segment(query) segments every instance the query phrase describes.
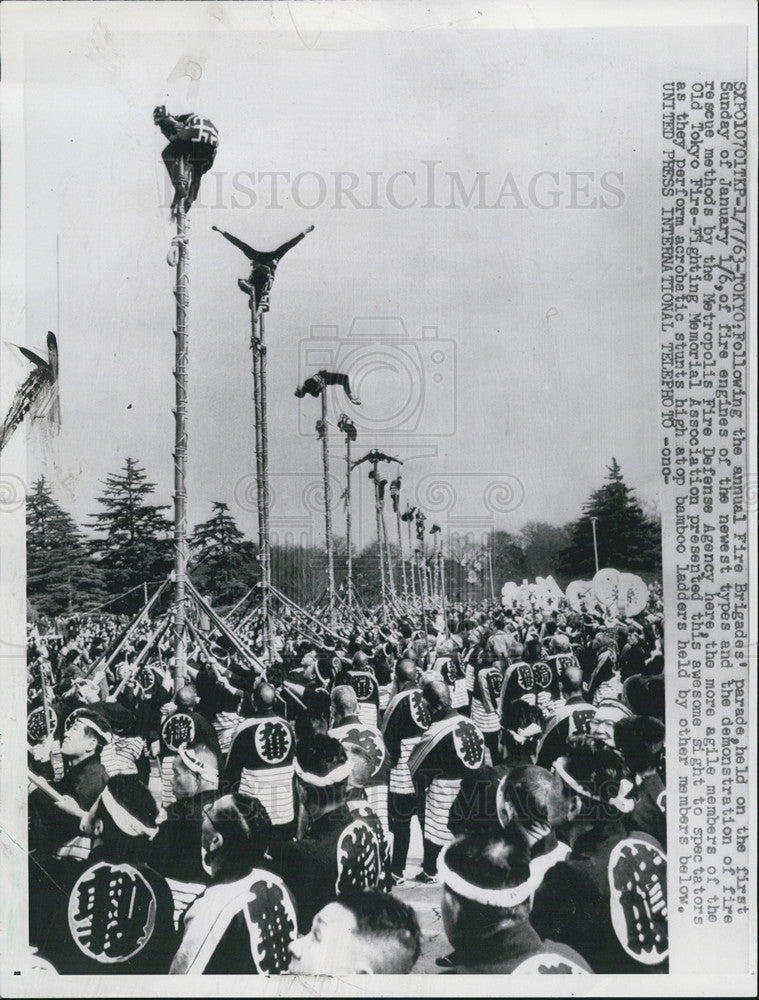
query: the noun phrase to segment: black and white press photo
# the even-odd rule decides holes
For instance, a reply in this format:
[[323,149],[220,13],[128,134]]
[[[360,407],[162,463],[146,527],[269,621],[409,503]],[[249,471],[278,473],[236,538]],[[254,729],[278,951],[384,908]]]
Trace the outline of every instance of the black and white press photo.
[[[756,971],[753,847],[756,627],[748,597],[757,495],[750,405],[755,356],[747,276],[755,232],[755,32],[746,3],[633,5],[399,4],[374,0],[254,4],[203,2],[3,4],[2,342],[0,346],[0,654],[2,658],[2,994],[10,996],[182,993],[351,994],[370,973],[378,996],[510,990],[532,994],[749,994]],[[615,978],[580,988],[564,977],[580,976]]]

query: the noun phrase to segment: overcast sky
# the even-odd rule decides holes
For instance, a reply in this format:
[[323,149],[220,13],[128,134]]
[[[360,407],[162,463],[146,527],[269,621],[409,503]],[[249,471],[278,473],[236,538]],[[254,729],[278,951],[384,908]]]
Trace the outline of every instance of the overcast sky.
[[[219,155],[190,214],[189,522],[208,517],[211,500],[226,500],[245,532],[255,534],[249,312],[236,280],[246,274],[244,257],[210,229],[215,224],[266,250],[313,223],[315,231],[280,264],[268,317],[270,450],[275,530],[323,536],[309,485],[320,476],[320,451],[313,428],[319,402],[292,395],[304,376],[320,366],[347,369],[364,404],[353,408],[333,391],[332,424],[344,409],[360,427],[354,456],[373,446],[404,459],[405,494],[450,527],[519,529],[528,519],[566,523],[603,479],[612,455],[644,502],[655,501],[658,485],[658,127],[661,83],[699,63],[686,32],[481,31],[462,24],[403,33],[377,30],[308,32],[282,13],[274,30],[246,30],[255,13],[232,5],[197,4],[184,29],[184,9],[175,12],[176,31],[142,32],[95,4],[87,31],[33,33],[26,47],[27,344],[42,349],[48,328],[60,339],[62,431],[48,446],[30,436],[28,478],[46,473],[61,503],[79,519],[94,511],[101,480],[131,456],[144,465],[168,504],[172,489],[174,272],[164,260],[173,234],[161,151],[165,142],[151,119],[156,103],[176,114],[195,110],[215,122],[220,134]],[[342,487],[343,446],[332,426],[332,471]],[[360,542],[372,535],[371,513],[363,501]],[[23,377],[27,369],[6,345],[3,360]],[[56,237],[60,236],[60,327],[56,291]],[[710,41],[731,62],[731,35]],[[285,172],[274,194],[270,172]],[[368,496],[364,470],[355,488]]]

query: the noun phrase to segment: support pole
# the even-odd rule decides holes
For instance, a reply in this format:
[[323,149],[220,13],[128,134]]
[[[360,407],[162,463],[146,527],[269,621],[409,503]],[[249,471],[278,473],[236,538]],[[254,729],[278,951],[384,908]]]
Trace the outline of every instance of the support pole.
[[442,539],[439,554],[439,573],[440,591],[441,609],[443,617],[446,638],[450,638],[450,633],[448,625],[445,583],[444,554],[443,554]]
[[493,569],[492,554],[492,537],[489,541],[488,550],[488,561],[489,569],[490,587],[491,601],[495,602],[494,589]]
[[331,496],[329,476],[328,432],[326,387],[320,393],[321,402],[322,448],[324,494],[325,520],[325,531],[327,558],[328,586],[328,594],[330,618],[330,623],[334,628],[335,600],[335,587],[331,515]]
[[413,540],[412,523],[410,519],[407,523],[408,531],[409,557],[409,568],[411,580],[411,587],[413,600],[416,601],[417,596],[414,560],[414,551]]
[[597,541],[596,527],[597,517],[591,517],[592,530],[593,534],[594,555],[595,565],[595,569],[596,575],[599,571],[599,563]]
[[[175,346],[175,394],[174,503],[175,590],[174,607],[174,668],[173,675],[175,692],[185,685],[187,660],[186,614],[187,610],[187,504],[186,481],[187,442],[188,337],[187,316],[189,297],[188,265],[189,261],[186,210],[183,196],[178,203],[176,214],[177,230],[176,237],[177,257],[175,287],[176,311]],[[183,159],[180,166],[183,186],[187,189],[189,185],[188,163]]]
[[351,439],[350,434],[346,434],[346,491],[345,495],[346,525],[347,569],[347,604],[349,611],[353,612],[353,587],[352,564],[352,521],[351,498]]
[[270,495],[268,469],[268,429],[267,406],[267,350],[265,342],[265,333],[264,314],[268,309],[268,296],[261,304],[261,313],[259,319],[259,341],[260,363],[259,369],[260,385],[261,443],[261,469],[262,521],[264,545],[263,551],[264,561],[264,584],[262,598],[262,615],[264,648],[271,664],[273,658],[273,645],[272,624],[270,608],[270,592],[272,580],[271,571],[271,552],[269,522]]
[[265,651],[270,655],[269,606],[269,591],[268,512],[266,454],[265,397],[266,391],[263,338],[263,323],[255,293],[255,282],[250,280],[249,300],[251,315],[251,341],[253,386],[256,473],[256,489],[259,545],[259,561],[261,568],[261,584],[262,638]]
[[429,655],[429,638],[427,618],[426,599],[426,576],[425,555],[422,541],[422,546],[418,551],[419,560],[420,582],[421,608],[425,642],[425,651]]
[[396,591],[394,573],[391,550],[389,540],[384,513],[384,508],[380,504],[380,516],[383,541],[385,549],[387,573],[389,592],[392,597],[396,597]]
[[395,509],[396,517],[397,531],[400,563],[401,567],[402,581],[402,589],[404,600],[408,600],[408,591],[407,578],[402,539],[401,520],[399,498]]
[[377,463],[373,462],[373,478],[375,497],[375,508],[377,540],[380,571],[382,610],[383,621],[387,622],[387,589],[385,575],[381,514],[377,473]]

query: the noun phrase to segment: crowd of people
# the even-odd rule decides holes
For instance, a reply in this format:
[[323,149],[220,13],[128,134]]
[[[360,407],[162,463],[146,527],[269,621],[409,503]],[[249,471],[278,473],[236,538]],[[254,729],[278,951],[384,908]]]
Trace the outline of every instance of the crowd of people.
[[[638,973],[667,971],[666,829],[664,745],[663,619],[659,599],[634,619],[517,607],[452,605],[431,624],[413,610],[388,616],[382,610],[306,637],[284,618],[276,624],[276,653],[263,671],[252,670],[221,637],[190,647],[189,667],[180,687],[174,682],[171,630],[145,620],[121,643],[126,622],[103,615],[36,623],[29,634],[29,935],[37,962],[58,973],[273,974],[410,973],[423,951],[440,973]],[[426,937],[410,901],[419,885],[435,887],[445,936]],[[417,871],[409,861],[415,829],[423,857]]]

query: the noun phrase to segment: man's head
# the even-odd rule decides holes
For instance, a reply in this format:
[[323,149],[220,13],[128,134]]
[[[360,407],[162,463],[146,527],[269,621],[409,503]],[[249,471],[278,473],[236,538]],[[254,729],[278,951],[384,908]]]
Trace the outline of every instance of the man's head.
[[583,677],[582,668],[575,662],[568,665],[561,671],[559,679],[561,692],[565,698],[573,697],[582,694],[583,684]]
[[562,781],[562,828],[571,842],[584,827],[611,820],[618,820],[622,814],[631,810],[633,802],[625,797],[631,786],[628,769],[620,753],[597,737],[587,736],[575,736],[569,742],[566,756],[556,759],[552,768]]
[[175,799],[189,798],[204,792],[217,790],[219,783],[218,760],[216,753],[209,747],[201,742],[191,746],[181,745],[173,763],[172,789]]
[[294,766],[298,796],[307,814],[312,820],[342,804],[346,800],[348,783],[352,773],[351,764],[341,743],[333,738],[317,733],[309,740],[298,746]]
[[413,909],[395,897],[375,890],[367,890],[359,893],[340,896],[315,915],[310,933],[294,941],[290,947],[292,958],[289,970],[292,974],[307,975],[330,974],[408,974],[418,959],[421,946],[421,932]]
[[519,825],[529,844],[532,845],[550,833],[551,829],[563,821],[565,814],[563,803],[563,786],[558,776],[536,765],[521,765],[512,769],[499,785],[497,796],[497,807],[500,823],[505,828],[513,821]]
[[448,685],[441,679],[428,679],[423,683],[422,690],[422,696],[429,710],[431,719],[433,722],[444,717],[451,706],[451,697]]
[[357,715],[358,711],[358,700],[354,689],[348,685],[339,685],[333,689],[331,696],[332,718],[335,725],[339,725],[344,718]]
[[198,699],[197,690],[193,684],[185,684],[175,695],[174,701],[178,709],[182,711],[192,711],[197,703]]
[[466,954],[467,949],[476,947],[499,931],[527,921],[529,916],[529,899],[534,887],[530,878],[529,849],[521,832],[512,826],[496,834],[469,835],[455,841],[447,847],[438,863],[438,871],[444,886],[441,912],[446,935],[453,948]]
[[225,795],[204,809],[201,842],[201,858],[204,869],[217,880],[231,881],[236,877],[242,877],[253,868],[262,862],[269,844],[271,832],[271,821],[265,808],[257,798],[249,798],[236,795]]
[[352,659],[352,669],[365,672],[371,672],[371,664],[368,656],[366,652],[362,650],[358,650],[354,655]]
[[639,775],[655,772],[662,762],[664,752],[665,728],[661,721],[652,717],[634,716],[627,718],[623,718],[614,725],[614,742],[625,760],[632,774]]
[[98,757],[104,746],[112,739],[112,729],[106,717],[95,710],[80,709],[75,711],[67,721],[65,732],[61,745],[61,753],[71,763],[76,763],[84,760],[89,757]]
[[81,831],[92,838],[94,848],[101,849],[112,860],[118,862],[138,862],[144,860],[150,842],[157,832],[156,820],[157,808],[153,796],[137,776],[120,774],[112,777],[81,823]]
[[518,699],[505,707],[502,719],[502,743],[504,752],[507,759],[534,760],[536,753],[542,729],[542,717],[539,707]]
[[417,678],[418,666],[416,662],[408,657],[404,657],[397,664],[395,668],[395,675],[396,681],[399,686],[409,683],[415,683]]
[[563,634],[553,634],[550,641],[550,647],[551,653],[556,654],[569,653],[571,650],[571,646],[569,638]]
[[322,687],[307,687],[303,693],[302,701],[306,709],[312,732],[319,734],[326,734],[329,728],[331,705],[330,697],[327,691]]
[[524,653],[524,646],[520,643],[514,642],[510,644],[508,651],[508,658],[511,663],[515,663],[522,660]]
[[589,726],[590,735],[603,739],[610,746],[614,746],[614,727],[621,719],[630,717],[631,713],[627,707],[617,700],[604,700],[599,703]]
[[252,707],[254,712],[266,712],[272,709],[276,700],[276,690],[273,685],[266,681],[262,681],[254,687],[251,698]]

